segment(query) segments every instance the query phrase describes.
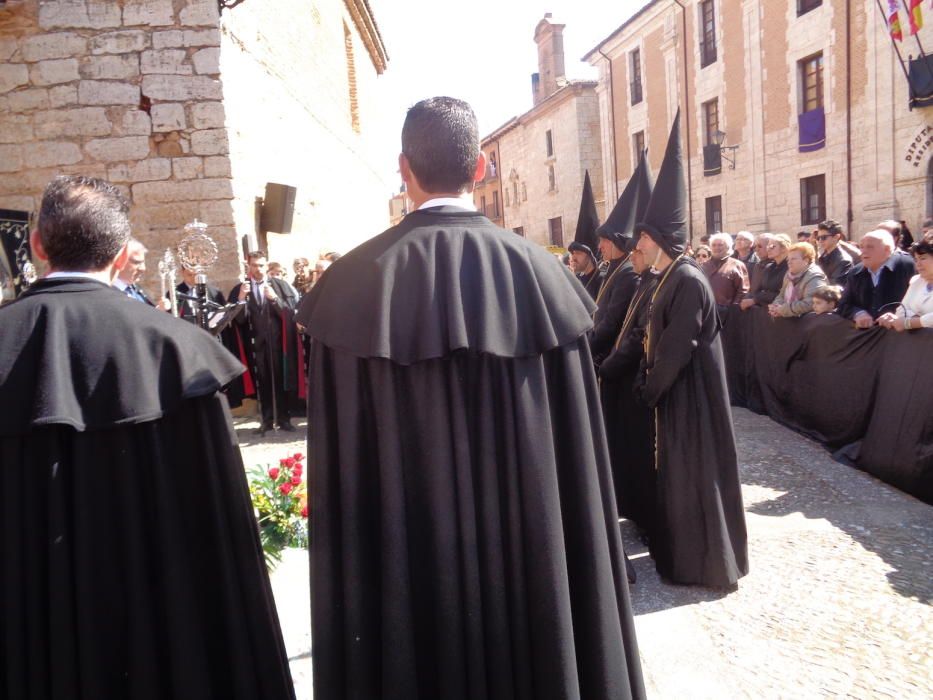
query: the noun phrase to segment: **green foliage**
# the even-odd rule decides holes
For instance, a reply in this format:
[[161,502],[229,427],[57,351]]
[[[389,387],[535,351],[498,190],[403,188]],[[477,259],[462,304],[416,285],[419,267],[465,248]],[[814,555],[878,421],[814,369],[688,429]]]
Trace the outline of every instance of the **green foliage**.
[[288,547],[306,547],[308,542],[308,499],[306,483],[303,477],[303,455],[295,454],[280,460],[279,466],[258,465],[249,471],[249,489],[259,525],[261,542],[267,566],[271,571],[281,562],[283,550]]

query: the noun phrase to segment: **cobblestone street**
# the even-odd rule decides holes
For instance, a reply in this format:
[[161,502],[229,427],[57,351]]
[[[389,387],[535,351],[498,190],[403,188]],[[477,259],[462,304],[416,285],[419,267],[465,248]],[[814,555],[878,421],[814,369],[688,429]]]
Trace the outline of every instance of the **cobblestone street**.
[[[651,698],[933,698],[933,508],[852,468],[834,462],[824,448],[762,417],[741,409],[734,410],[749,536],[751,572],[729,596],[707,589],[663,585],[633,529],[624,523],[622,533],[638,574],[632,597],[647,688]],[[291,551],[272,577],[299,699],[311,698],[308,572],[306,553]],[[246,465],[275,461],[286,453],[305,450],[302,439],[279,433],[261,440],[249,433],[258,424],[238,418],[237,426]]]

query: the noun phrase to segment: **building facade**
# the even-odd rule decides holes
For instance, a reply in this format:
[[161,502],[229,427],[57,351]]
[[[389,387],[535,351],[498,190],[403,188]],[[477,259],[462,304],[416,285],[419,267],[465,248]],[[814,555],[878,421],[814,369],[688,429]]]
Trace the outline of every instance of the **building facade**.
[[589,171],[598,206],[604,206],[603,169],[598,100],[595,81],[567,80],[565,76],[562,33],[565,25],[554,23],[548,14],[537,26],[535,34],[539,57],[539,72],[532,76],[532,93],[534,105],[528,112],[512,119],[481,140],[481,147],[487,155],[487,175],[474,191],[474,203],[494,222],[542,245],[566,246],[574,237],[585,173]]
[[[319,250],[347,249],[386,225],[387,217],[379,205],[389,187],[374,174],[365,125],[374,113],[369,88],[386,64],[385,50],[365,0],[289,0],[275,3],[247,2],[221,12],[217,0],[10,0],[0,4],[0,208],[35,214],[44,186],[57,174],[85,174],[107,179],[120,186],[130,200],[134,233],[156,257],[182,239],[184,225],[196,218],[208,224],[208,232],[218,244],[220,258],[211,276],[223,289],[240,277],[243,237],[261,241],[257,197],[263,196],[267,182],[296,186],[292,234],[269,234],[270,255],[288,261],[296,255],[314,256]],[[348,230],[347,207],[371,197],[371,221],[354,209],[360,229]],[[146,283],[157,288],[155,265],[150,263]]]
[[[676,109],[682,109],[683,144],[688,161],[691,232],[694,238],[719,230],[783,231],[793,234],[827,218],[837,219],[855,239],[885,218],[904,219],[915,231],[933,211],[930,147],[933,143],[932,109],[920,107],[911,110],[908,84],[892,45],[886,21],[874,0],[675,0],[653,0],[583,57],[600,71],[598,88],[606,191],[617,191],[628,179],[639,143],[648,146],[651,165],[658,168]],[[908,34],[908,17],[900,10],[904,41],[897,44],[908,67],[921,46],[933,48],[933,20],[914,37]],[[916,62],[912,69],[933,76],[927,67]]]

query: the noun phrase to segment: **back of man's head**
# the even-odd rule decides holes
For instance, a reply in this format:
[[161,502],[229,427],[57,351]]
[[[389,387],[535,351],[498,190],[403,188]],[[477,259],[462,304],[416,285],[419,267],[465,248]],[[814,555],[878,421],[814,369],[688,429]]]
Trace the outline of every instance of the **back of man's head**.
[[464,101],[448,97],[434,97],[419,102],[409,109],[402,130],[402,151],[421,187],[426,193],[448,193],[465,191],[474,180],[479,152],[479,142],[477,120],[471,107]]
[[48,185],[42,199],[37,228],[41,243],[52,269],[63,271],[99,271],[111,264],[130,237],[129,205],[118,189],[106,181],[83,176],[58,176]]

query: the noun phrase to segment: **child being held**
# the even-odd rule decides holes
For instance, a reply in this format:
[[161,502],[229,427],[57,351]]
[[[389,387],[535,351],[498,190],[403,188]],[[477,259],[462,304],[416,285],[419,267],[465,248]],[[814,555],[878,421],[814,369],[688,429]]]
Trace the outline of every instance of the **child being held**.
[[841,286],[824,286],[816,290],[813,294],[813,312],[819,314],[830,313],[834,313],[841,298],[843,290]]

